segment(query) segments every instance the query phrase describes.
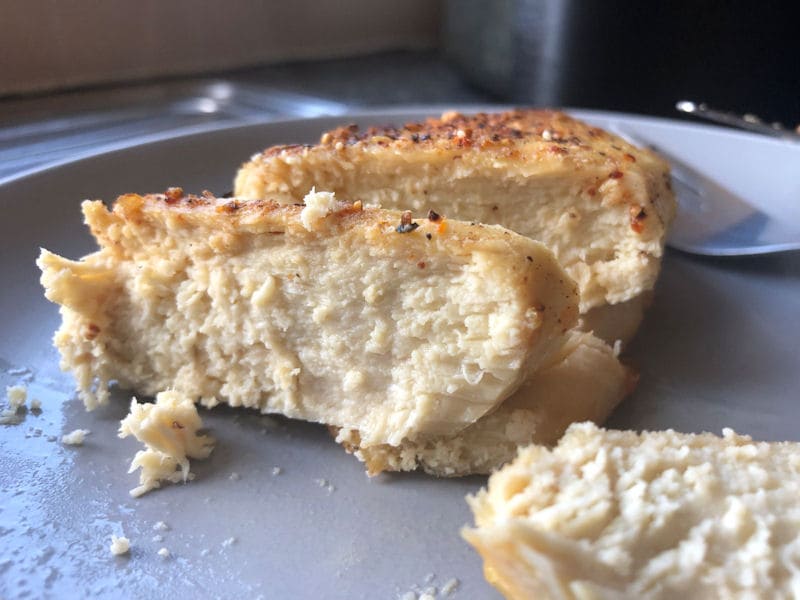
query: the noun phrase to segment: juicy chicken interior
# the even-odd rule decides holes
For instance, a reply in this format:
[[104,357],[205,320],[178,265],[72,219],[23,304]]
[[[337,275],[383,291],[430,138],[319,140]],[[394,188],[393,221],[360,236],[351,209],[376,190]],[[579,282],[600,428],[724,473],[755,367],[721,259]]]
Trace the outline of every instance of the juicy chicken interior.
[[558,112],[541,110],[518,110],[501,113],[468,115],[453,113],[400,127],[372,127],[362,132],[355,124],[324,133],[316,146],[272,146],[242,166],[235,179],[235,195],[246,199],[271,199],[285,203],[299,203],[311,188],[330,190],[343,197],[392,209],[409,209],[423,216],[430,208],[454,219],[501,225],[546,244],[579,286],[583,329],[593,330],[609,342],[629,340],[638,326],[658,274],[668,225],[673,218],[676,204],[670,186],[669,165],[654,153],[634,146],[619,137]]
[[340,202],[332,193],[310,193],[302,205],[189,196],[174,188],[163,195],[122,195],[110,211],[99,201],[83,203],[84,216],[101,249],[75,262],[44,251],[38,260],[47,297],[60,305],[63,322],[55,337],[64,368],[73,372],[88,408],[106,401],[110,381],[149,396],[169,388],[211,407],[220,402],[323,423],[335,429],[341,443],[365,462],[370,473],[420,467],[443,476],[489,471],[513,457],[517,447],[533,441],[552,442],[577,418],[601,421],[630,388],[633,378],[606,343],[573,329],[578,316],[578,289],[546,247],[501,227],[470,224],[433,215],[416,221],[408,214]]

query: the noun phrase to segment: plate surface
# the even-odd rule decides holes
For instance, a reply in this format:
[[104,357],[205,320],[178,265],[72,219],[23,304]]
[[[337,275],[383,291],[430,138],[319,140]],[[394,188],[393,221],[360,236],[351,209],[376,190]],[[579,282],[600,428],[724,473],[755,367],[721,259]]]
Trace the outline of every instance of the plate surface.
[[[476,491],[486,479],[437,480],[417,473],[366,478],[361,465],[335,445],[322,427],[220,408],[201,412],[219,442],[210,460],[192,464],[198,478],[188,485],[171,485],[135,500],[128,495],[138,476],[125,473],[138,444],[116,438],[117,423],[126,413],[130,395],[116,391],[112,404],[87,414],[74,395],[72,378],[58,371],[58,356],[49,341],[60,320],[55,306],[44,300],[34,262],[40,246],[74,259],[93,250],[93,242],[81,223],[78,203],[85,198],[111,199],[127,191],[159,191],[176,184],[193,191],[227,192],[238,164],[268,144],[316,141],[321,131],[342,122],[395,123],[440,111],[431,108],[276,123],[217,131],[118,150],[35,173],[0,186],[0,275],[5,283],[0,298],[0,387],[25,382],[30,396],[42,400],[42,413],[27,412],[17,425],[0,426],[0,597],[135,597],[392,598],[457,578],[460,584],[453,598],[499,598],[483,579],[480,559],[457,534],[472,519],[463,495]],[[638,389],[612,416],[610,426],[719,432],[726,425],[766,440],[800,439],[796,406],[800,398],[800,253],[744,259],[702,259],[668,252],[654,303],[627,357],[642,372]],[[614,114],[571,111],[602,126],[625,125],[706,172],[764,210],[776,214],[800,216],[800,167],[784,143],[717,128]],[[108,550],[111,533],[131,538],[131,556],[114,558]],[[59,436],[78,427],[92,431],[83,447],[63,447]],[[158,520],[169,524],[167,532],[152,529]],[[166,560],[156,554],[164,546],[172,553]]]

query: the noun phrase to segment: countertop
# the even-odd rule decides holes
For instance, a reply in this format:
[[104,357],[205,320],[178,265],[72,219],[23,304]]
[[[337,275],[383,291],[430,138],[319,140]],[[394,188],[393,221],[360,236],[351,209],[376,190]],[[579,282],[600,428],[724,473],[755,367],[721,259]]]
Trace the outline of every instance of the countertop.
[[133,85],[101,87],[37,96],[0,99],[0,182],[44,165],[143,141],[173,136],[180,133],[209,130],[237,123],[255,123],[284,118],[342,114],[363,107],[420,104],[462,104],[491,102],[493,97],[468,86],[438,53],[430,51],[398,51],[363,57],[268,66],[208,76],[154,81]]

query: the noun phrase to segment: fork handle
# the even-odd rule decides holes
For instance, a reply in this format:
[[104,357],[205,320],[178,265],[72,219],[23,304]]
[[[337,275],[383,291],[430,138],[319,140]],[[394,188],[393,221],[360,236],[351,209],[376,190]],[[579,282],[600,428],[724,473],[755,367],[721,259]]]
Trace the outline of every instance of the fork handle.
[[686,100],[682,100],[676,103],[676,109],[681,112],[711,121],[761,134],[797,142],[800,141],[800,133],[787,129],[779,123],[769,124],[765,123],[758,117],[751,114],[739,115],[710,108],[704,103],[697,103]]

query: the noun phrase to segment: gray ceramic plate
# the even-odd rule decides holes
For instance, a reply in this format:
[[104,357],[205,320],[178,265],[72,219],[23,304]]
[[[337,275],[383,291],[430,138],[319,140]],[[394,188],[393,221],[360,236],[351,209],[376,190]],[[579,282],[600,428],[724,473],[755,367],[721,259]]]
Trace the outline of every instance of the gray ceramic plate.
[[[202,412],[219,443],[210,460],[193,465],[198,478],[188,485],[172,485],[135,500],[127,494],[138,478],[125,472],[138,444],[115,438],[119,420],[126,413],[129,396],[119,391],[111,405],[87,414],[73,395],[70,375],[61,374],[50,339],[59,322],[56,308],[43,298],[34,261],[40,246],[74,258],[94,249],[81,221],[77,203],[86,197],[109,199],[128,191],[159,191],[170,185],[225,193],[239,164],[257,150],[273,143],[314,141],[322,130],[344,121],[337,117],[228,129],[136,146],[43,170],[0,185],[0,281],[5,281],[0,299],[0,386],[23,382],[44,405],[40,414],[26,413],[17,425],[0,426],[0,597],[138,597],[389,598],[459,579],[455,598],[497,598],[496,592],[483,580],[480,560],[459,536],[459,528],[471,520],[463,495],[477,490],[485,479],[438,480],[418,474],[366,478],[360,464],[334,444],[322,427],[223,409]],[[612,426],[718,431],[726,425],[766,440],[799,439],[797,406],[800,394],[800,254],[731,260],[710,260],[668,253],[655,300],[628,359],[642,371],[639,389],[613,414]],[[621,124],[691,162],[766,211],[796,215],[800,209],[797,156],[779,142],[715,128],[621,115],[576,113],[601,125]],[[346,121],[387,123],[438,111],[430,107],[402,112],[353,115]],[[57,440],[75,427],[92,430],[84,447],[65,447]],[[131,538],[131,556],[114,558],[108,550],[111,533]],[[169,524],[168,532],[152,529],[159,520]],[[166,560],[156,554],[164,546],[172,553]]]

